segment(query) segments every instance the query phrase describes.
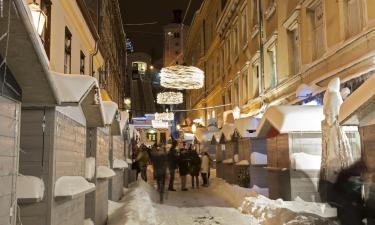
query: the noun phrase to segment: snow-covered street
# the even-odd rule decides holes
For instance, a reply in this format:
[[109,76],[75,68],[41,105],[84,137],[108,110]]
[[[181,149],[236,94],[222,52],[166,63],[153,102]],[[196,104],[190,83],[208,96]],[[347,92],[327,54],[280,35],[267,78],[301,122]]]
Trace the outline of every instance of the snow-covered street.
[[138,182],[129,189],[122,201],[127,203],[109,217],[109,225],[157,224],[170,225],[174,225],[191,224],[198,225],[219,224],[217,225],[236,224],[240,225],[249,224],[250,220],[248,216],[242,214],[214,192],[213,187],[194,189],[184,192],[179,191],[175,192],[167,192],[166,199],[164,204],[158,204],[158,193],[149,185],[144,182]]

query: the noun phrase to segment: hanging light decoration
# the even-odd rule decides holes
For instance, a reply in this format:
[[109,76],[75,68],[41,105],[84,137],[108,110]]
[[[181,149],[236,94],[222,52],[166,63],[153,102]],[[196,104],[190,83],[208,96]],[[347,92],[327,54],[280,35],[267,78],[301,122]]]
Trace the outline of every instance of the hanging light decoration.
[[162,92],[157,94],[157,103],[160,104],[179,104],[183,103],[183,94],[180,92]]
[[197,67],[189,66],[176,65],[168,67],[162,68],[160,75],[160,82],[162,87],[182,90],[185,89],[199,89],[203,87],[204,83],[204,72]]
[[165,112],[161,113],[155,113],[155,120],[169,121],[173,121],[174,119],[174,113],[172,112]]

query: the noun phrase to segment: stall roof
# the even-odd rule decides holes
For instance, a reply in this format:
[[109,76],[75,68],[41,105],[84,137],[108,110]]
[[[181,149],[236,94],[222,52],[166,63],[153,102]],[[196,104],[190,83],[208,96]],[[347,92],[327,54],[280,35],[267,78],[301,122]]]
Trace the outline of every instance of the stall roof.
[[74,198],[95,190],[95,184],[89,182],[84,178],[80,176],[63,176],[59,178],[58,178],[56,182],[55,183],[55,187],[54,194],[55,198]]
[[[58,101],[52,79],[49,73],[49,62],[40,39],[37,34],[32,23],[32,16],[26,1],[20,0],[16,0],[12,1],[4,1],[4,9],[8,8],[7,4],[14,3],[14,7],[10,7],[10,18],[9,43],[7,55],[7,64],[22,90],[23,95],[22,100],[22,104],[35,106],[56,105]],[[7,31],[8,23],[7,25],[8,19],[4,19],[0,20],[1,33],[3,34]],[[4,16],[7,17],[8,13],[4,12]],[[3,47],[4,40],[3,40],[0,47]]]
[[284,105],[282,106],[273,106],[269,108],[264,115],[257,129],[256,136],[262,138],[267,137],[270,131],[274,128],[278,133],[299,132],[321,132],[321,122],[324,118],[323,111],[323,106],[295,105]]
[[19,202],[26,203],[38,202],[42,200],[43,200],[44,195],[45,187],[43,180],[40,178],[32,176],[28,176],[22,175],[20,174],[17,178],[17,198]]
[[104,119],[106,125],[110,125],[111,127],[111,135],[121,135],[121,121],[118,120],[114,117],[116,117],[116,113],[118,113],[118,106],[115,102],[111,101],[104,101],[102,102],[104,114],[105,121]]
[[230,141],[235,130],[235,125],[232,123],[228,123],[224,124],[221,130],[222,134],[224,135],[225,141]]
[[242,138],[253,137],[255,136],[255,133],[251,133],[248,131],[256,131],[257,128],[259,124],[259,120],[258,118],[250,117],[247,117],[243,118],[237,119],[234,121],[235,129],[239,134]]
[[[206,129],[205,128],[201,128],[197,129],[197,131],[195,135],[197,139],[200,143],[209,142],[211,141],[215,133],[220,131],[217,127],[211,126]],[[220,140],[220,137],[219,138]]]
[[356,125],[363,126],[369,124],[374,124],[375,112],[375,76],[372,76],[367,80],[355,91],[345,100],[341,106],[339,116],[339,120],[340,124],[347,125]]

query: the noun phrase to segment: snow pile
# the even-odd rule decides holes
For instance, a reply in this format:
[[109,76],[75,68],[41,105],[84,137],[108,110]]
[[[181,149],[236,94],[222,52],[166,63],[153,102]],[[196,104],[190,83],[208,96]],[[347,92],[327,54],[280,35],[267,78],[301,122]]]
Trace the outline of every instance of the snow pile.
[[236,165],[245,166],[251,165],[250,164],[248,160],[242,160],[238,162],[237,161]]
[[93,157],[88,157],[90,158],[86,158],[85,169],[85,178],[89,180],[91,180],[95,175],[95,168],[96,170],[95,164],[96,166],[95,158]]
[[222,163],[227,164],[232,164],[233,162],[233,158],[229,158],[224,160],[223,159]]
[[109,200],[108,201],[108,214],[109,216],[114,214],[117,210],[124,206],[125,203],[121,203]]
[[321,156],[317,155],[313,155],[302,152],[298,153],[293,153],[291,159],[291,165],[292,169],[301,170],[318,170],[320,169],[321,161]]
[[55,183],[54,197],[64,197],[73,196],[82,193],[87,193],[95,189],[95,184],[91,183],[90,183],[84,178],[80,176],[61,176]]
[[43,180],[37,177],[31,176],[25,176],[20,174],[17,178],[17,198],[20,199],[33,199],[42,200],[44,196],[45,185],[44,184]]
[[122,169],[127,168],[129,167],[127,162],[123,160],[119,159],[116,159],[116,157],[113,161],[113,168],[116,169]]
[[97,169],[97,178],[99,179],[103,179],[112,177],[116,175],[114,171],[111,169],[105,166],[99,166]]
[[92,219],[89,218],[84,220],[84,225],[94,225],[94,221],[93,223]]
[[[261,195],[254,197],[247,197],[244,201],[239,209],[242,213],[247,214],[252,217],[259,221],[259,224],[305,224],[298,221],[302,219],[311,223],[314,219],[324,221],[324,218],[329,218],[336,217],[336,209],[331,207],[327,204],[322,203],[306,202],[298,198],[294,201],[284,201],[280,199],[276,200],[272,200],[268,198]],[[318,222],[313,224],[319,224]],[[306,214],[306,216],[302,215]]]
[[268,155],[257,152],[252,152],[251,155],[251,164],[254,165],[267,165],[267,156]]
[[256,185],[252,185],[254,186],[251,188],[250,187],[250,191],[255,192],[258,194],[268,197],[269,193],[269,189],[267,188],[262,188]]
[[239,162],[239,155],[237,154],[235,154],[233,158],[234,158],[234,162],[236,163]]
[[151,199],[153,197],[157,197],[156,191],[149,185],[140,179],[135,183],[133,184],[131,188],[120,202],[123,203],[127,203],[119,207],[110,214],[108,218],[108,225],[137,225],[142,224],[153,225],[157,225],[162,224],[157,221],[155,209]]

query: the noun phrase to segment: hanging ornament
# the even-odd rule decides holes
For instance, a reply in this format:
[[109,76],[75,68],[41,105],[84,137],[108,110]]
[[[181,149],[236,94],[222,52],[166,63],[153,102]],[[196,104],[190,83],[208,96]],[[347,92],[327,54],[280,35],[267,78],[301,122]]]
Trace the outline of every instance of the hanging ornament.
[[179,104],[183,103],[183,94],[180,92],[162,92],[157,94],[157,103],[160,104],[169,104],[167,105],[174,104]]
[[161,69],[160,78],[161,86],[168,88],[183,90],[184,89],[199,89],[203,87],[204,83],[204,72],[197,67],[189,66],[176,65],[174,66],[166,67]]

